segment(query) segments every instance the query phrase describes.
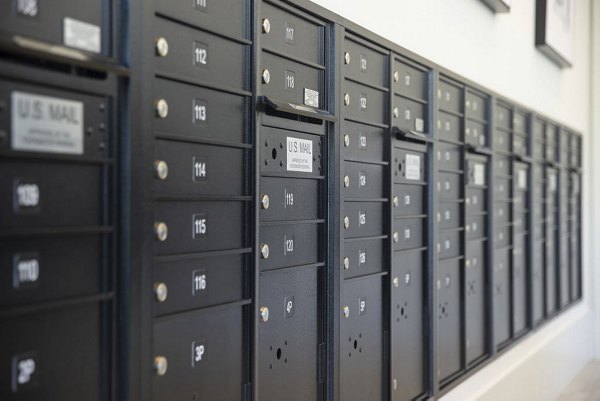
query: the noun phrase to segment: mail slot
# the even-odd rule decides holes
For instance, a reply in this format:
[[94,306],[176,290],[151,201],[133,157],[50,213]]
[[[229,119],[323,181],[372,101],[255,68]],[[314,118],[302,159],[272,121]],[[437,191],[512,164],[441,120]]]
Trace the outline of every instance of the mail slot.
[[438,180],[436,186],[439,198],[442,199],[456,200],[461,198],[462,194],[461,192],[463,179],[462,174],[450,173],[438,173]]
[[519,111],[515,111],[513,117],[513,128],[514,132],[517,132],[525,134],[527,133],[527,117],[525,113]]
[[497,225],[494,229],[495,233],[494,237],[495,239],[495,246],[498,247],[510,246],[511,242],[512,234],[511,226],[501,226]]
[[440,230],[438,234],[438,241],[436,245],[436,252],[439,259],[443,259],[452,258],[458,257],[461,253],[462,249],[463,237],[463,229],[451,230],[447,229],[445,230]]
[[461,277],[460,266],[461,260],[449,260],[438,263],[437,294],[438,304],[434,315],[437,320],[437,351],[438,371],[437,377],[442,382],[460,371],[462,367],[461,358],[462,351],[461,320],[462,313],[461,296]]
[[458,116],[439,111],[437,115],[438,115],[437,123],[436,125],[438,138],[442,140],[456,142],[463,142],[463,132],[461,120]]
[[383,161],[388,158],[385,153],[389,142],[389,134],[387,129],[379,128],[367,125],[347,121],[343,121],[341,131],[343,139],[343,155],[346,160],[373,161]]
[[512,190],[511,192],[512,185],[512,179],[508,178],[495,177],[495,194],[496,199],[501,200],[510,200],[512,197]]
[[438,168],[440,170],[462,170],[463,160],[462,162],[463,153],[461,147],[443,142],[439,141],[438,146],[437,154]]
[[344,238],[351,238],[384,235],[384,220],[386,203],[380,202],[344,202],[342,222],[342,229]]
[[494,141],[496,151],[504,152],[508,153],[511,152],[511,134],[507,132],[503,131],[497,128],[494,132],[495,143]]
[[495,155],[494,159],[496,160],[494,164],[495,168],[494,175],[507,176],[505,177],[511,176],[512,172],[512,162],[510,158],[506,156],[499,155]]
[[161,315],[179,312],[242,300],[244,296],[243,286],[244,264],[248,257],[244,252],[226,255],[206,257],[188,258],[178,260],[160,261],[154,264],[154,288],[162,284],[166,286],[168,294],[165,300],[155,300],[153,310],[156,315]]
[[345,279],[381,272],[387,269],[387,262],[384,262],[386,257],[384,254],[385,250],[384,241],[387,242],[387,239],[375,238],[345,240],[342,245],[342,270]]
[[465,200],[467,213],[476,213],[484,211],[487,209],[487,198],[486,189],[481,189],[469,187],[466,190],[466,198]]
[[544,244],[542,239],[534,242],[533,250],[532,271],[532,317],[534,324],[541,322],[544,316],[544,273],[543,269],[544,265]]
[[389,61],[387,52],[361,40],[346,37],[343,45],[344,49],[343,74],[350,79],[370,85],[385,88],[389,87]]
[[160,101],[164,101],[169,109],[166,116],[156,114],[153,123],[154,135],[179,139],[186,139],[192,141],[215,141],[233,143],[244,143],[249,141],[245,133],[245,113],[247,100],[242,96],[234,95],[205,88],[161,79],[156,79],[153,84],[154,92],[154,104],[147,106],[155,106]]
[[465,123],[465,141],[466,143],[476,147],[484,147],[488,146],[487,133],[487,126],[481,123],[471,120],[467,119]]
[[243,341],[244,323],[242,307],[236,305],[223,308],[215,308],[164,317],[155,322],[153,330],[153,358],[165,358],[168,365],[167,372],[163,376],[155,375],[152,381],[152,400],[159,401],[193,399],[212,399],[243,400],[242,392],[244,369],[244,345]]
[[393,232],[392,236],[393,242],[393,247],[394,251],[408,250],[409,249],[418,248],[426,246],[427,239],[426,232],[426,218],[395,218],[393,224]]
[[470,90],[467,90],[466,95],[465,105],[465,109],[467,117],[476,119],[482,121],[487,121],[487,100],[485,96],[474,92]]
[[413,216],[425,214],[427,209],[427,187],[423,185],[393,184],[393,198],[392,202],[393,206],[393,212],[394,216]]
[[395,147],[393,150],[392,170],[394,173],[394,183],[400,183],[423,182],[427,181],[427,159],[426,148],[420,145],[412,146],[399,142],[394,143],[397,146],[407,146],[404,148]]
[[[262,271],[285,267],[313,264],[321,262],[320,249],[319,245],[321,236],[319,235],[323,225],[318,223],[294,222],[293,224],[287,223],[263,223],[260,228],[260,237],[261,259],[260,266]],[[266,245],[267,252],[264,251]]]
[[386,177],[384,166],[387,171],[387,166],[372,164],[349,162],[344,162],[342,170],[342,181],[343,195],[347,198],[384,198],[385,194],[384,187],[384,177]]
[[164,201],[155,203],[155,219],[154,227],[147,227],[147,231],[154,230],[155,234],[154,245],[156,253],[160,255],[180,253],[189,253],[243,248],[247,246],[243,225],[245,202],[241,201],[202,201],[196,202],[174,201]]
[[161,18],[157,18],[154,24],[156,37],[165,39],[168,44],[168,54],[162,57],[157,51],[154,62],[155,71],[160,75],[172,77],[194,83],[203,83],[216,84],[239,90],[248,90],[244,61],[247,53],[247,46],[223,38],[204,31],[195,29]]
[[379,124],[387,124],[388,114],[388,93],[363,85],[356,83],[352,81],[346,80],[343,85],[344,96],[343,101],[344,107],[343,109],[345,117],[354,121]]
[[403,59],[395,58],[394,63],[393,80],[394,84],[393,86],[395,93],[412,98],[426,101],[428,98],[428,73],[424,68]]
[[515,133],[513,136],[513,152],[520,155],[525,156],[529,155],[529,148],[528,141],[527,137],[520,135]]
[[511,249],[496,249],[494,252],[495,257],[494,268],[494,331],[495,345],[502,345],[511,338],[511,303],[510,254]]
[[512,220],[511,209],[511,203],[506,201],[502,201],[494,203],[494,217],[496,225],[507,225]]
[[105,376],[101,367],[108,363],[110,348],[106,348],[108,338],[102,338],[101,312],[102,307],[96,303],[88,304],[49,310],[32,314],[13,316],[2,320],[0,326],[0,337],[3,343],[3,349],[0,358],[3,373],[0,380],[0,397],[5,400],[15,400],[48,399],[49,394],[58,400],[71,401],[89,400],[100,401],[105,398],[101,396],[110,391],[107,385],[109,377]]
[[[349,312],[347,317],[342,317],[340,323],[340,365],[341,399],[351,401],[361,401],[382,398],[383,388],[383,329],[382,280],[381,276],[373,276],[346,281],[342,286],[341,303],[343,308],[347,307]],[[370,374],[363,374],[366,370]]]
[[322,175],[323,155],[322,140],[320,136],[268,127],[261,127],[261,143],[259,148],[261,169],[261,173],[285,173],[304,176],[318,177]]
[[325,28],[322,23],[314,19],[302,16],[298,10],[289,11],[266,2],[261,4],[261,8],[262,18],[260,22],[262,31],[261,40],[263,49],[276,52],[295,59],[321,65],[324,64],[324,44]]
[[509,131],[512,127],[512,111],[510,107],[497,103],[495,109],[495,117],[496,127],[500,127]]
[[0,189],[0,204],[4,205],[0,211],[0,229],[29,229],[47,227],[98,226],[103,225],[102,201],[104,169],[101,165],[89,164],[58,163],[24,162],[2,161],[0,165]]
[[[263,318],[258,324],[258,341],[257,367],[259,399],[271,401],[286,400],[292,394],[299,399],[317,399],[317,379],[319,328],[317,268],[286,269],[263,273],[259,281],[260,285],[258,305],[264,311],[268,311],[268,318]],[[358,307],[354,307],[349,313],[358,313]]]
[[488,236],[487,229],[487,214],[477,214],[475,215],[471,214],[467,216],[465,229],[467,233],[467,240],[471,240],[475,239],[484,238]]
[[456,202],[440,202],[438,205],[437,219],[438,227],[441,228],[457,228],[462,225],[462,214],[463,204]]
[[438,83],[437,93],[438,105],[439,108],[448,111],[456,113],[462,113],[463,109],[462,107],[464,103],[463,96],[463,88],[457,84],[441,79],[440,79]]
[[487,325],[486,316],[486,299],[487,297],[485,292],[486,284],[486,241],[472,241],[467,244],[465,267],[465,312],[466,328],[465,326],[466,355],[467,365],[470,365],[479,360],[486,352],[486,329]]
[[77,236],[38,238],[28,238],[24,240],[11,240],[3,239],[0,249],[0,281],[0,305],[13,305],[56,300],[96,294],[102,290],[100,280],[102,273],[102,237],[94,235],[77,235]]
[[424,295],[424,284],[426,280],[426,251],[409,251],[394,254],[392,272],[393,282],[397,281],[398,285],[393,285],[391,292],[391,379],[397,381],[397,385],[392,390],[392,400],[404,400],[413,399],[426,392],[427,386],[427,345],[425,339],[427,338],[426,325],[424,318],[427,306]]
[[260,184],[260,219],[262,222],[284,220],[284,221],[299,220],[312,220],[322,218],[319,206],[319,187],[320,181],[311,178],[303,179],[291,179],[272,177],[262,177]]
[[427,103],[423,103],[412,100],[397,95],[394,96],[393,115],[392,124],[397,127],[406,130],[429,134],[428,120]]
[[167,0],[158,0],[154,2],[156,13],[167,16],[199,28],[230,36],[237,38],[246,38],[247,13],[246,10],[248,5],[246,0],[221,0],[217,1],[195,0],[188,2],[174,2]]

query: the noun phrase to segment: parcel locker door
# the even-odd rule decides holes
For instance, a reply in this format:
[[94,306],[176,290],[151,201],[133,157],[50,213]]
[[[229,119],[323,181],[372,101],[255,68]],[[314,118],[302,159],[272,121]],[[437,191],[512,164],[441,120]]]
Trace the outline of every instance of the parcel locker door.
[[443,260],[438,262],[438,278],[436,283],[438,304],[435,313],[437,320],[437,345],[438,349],[437,362],[438,366],[437,377],[440,383],[450,379],[462,369],[461,357],[462,355],[462,335],[461,322],[463,317],[461,311],[461,277],[460,266],[463,259],[452,259],[450,260]]
[[283,400],[300,401],[317,399],[317,375],[319,338],[317,268],[311,267],[293,268],[261,273],[259,284],[259,300],[261,320],[258,324],[258,398],[262,401],[279,401]]
[[468,366],[478,361],[486,353],[486,329],[487,325],[486,316],[486,312],[487,298],[485,293],[486,271],[486,253],[487,241],[472,241],[467,244],[465,267],[465,321],[466,325],[465,330],[466,361]]
[[511,338],[511,300],[510,257],[511,250],[508,247],[503,249],[495,249],[494,254],[495,261],[494,264],[494,335],[496,347],[500,346]]
[[341,399],[350,401],[381,400],[383,391],[383,346],[382,279],[380,275],[345,281],[342,285],[341,305],[343,309],[341,317],[340,338],[340,377]]

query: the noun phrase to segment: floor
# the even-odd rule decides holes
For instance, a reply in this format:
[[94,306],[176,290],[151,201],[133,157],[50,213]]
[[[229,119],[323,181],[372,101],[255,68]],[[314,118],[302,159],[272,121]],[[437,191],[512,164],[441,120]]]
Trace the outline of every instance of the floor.
[[600,361],[593,361],[588,364],[569,385],[566,389],[556,401],[600,401]]

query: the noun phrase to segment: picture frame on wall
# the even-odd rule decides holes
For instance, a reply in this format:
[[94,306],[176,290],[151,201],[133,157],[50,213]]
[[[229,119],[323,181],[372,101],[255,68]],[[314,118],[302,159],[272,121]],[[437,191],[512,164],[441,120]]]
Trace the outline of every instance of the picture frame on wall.
[[571,67],[573,58],[573,38],[574,12],[575,0],[537,0],[536,5],[536,20],[535,41],[536,47],[554,62],[562,68]]

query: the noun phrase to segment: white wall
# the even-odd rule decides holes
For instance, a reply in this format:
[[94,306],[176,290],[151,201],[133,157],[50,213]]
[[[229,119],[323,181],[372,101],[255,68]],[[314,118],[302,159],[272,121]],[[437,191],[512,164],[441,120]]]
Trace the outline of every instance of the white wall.
[[[474,399],[506,401],[546,401],[555,398],[584,365],[595,353],[600,356],[600,327],[594,327],[594,316],[600,317],[600,296],[592,299],[592,285],[600,291],[600,275],[592,276],[591,262],[600,260],[600,246],[588,246],[600,242],[600,229],[591,233],[592,221],[600,228],[600,210],[593,212],[589,207],[594,199],[600,199],[600,158],[595,156],[594,167],[598,174],[592,176],[590,166],[592,149],[600,149],[600,138],[592,142],[591,86],[591,3],[596,0],[575,0],[575,27],[574,68],[561,70],[534,47],[535,0],[515,0],[509,14],[494,14],[478,0],[313,0],[317,3],[345,17],[402,46],[497,92],[578,130],[584,134],[584,239],[584,278],[587,284],[584,302],[557,319],[502,356],[499,360],[482,370],[444,397],[444,401],[464,401]],[[600,132],[600,73],[596,73],[596,126],[596,132]],[[596,37],[600,36],[600,1],[596,1]],[[595,42],[597,60],[600,61],[600,39]],[[598,189],[598,195],[591,194],[592,183]],[[600,70],[599,62],[594,70]],[[595,304],[596,312],[591,311]]]

